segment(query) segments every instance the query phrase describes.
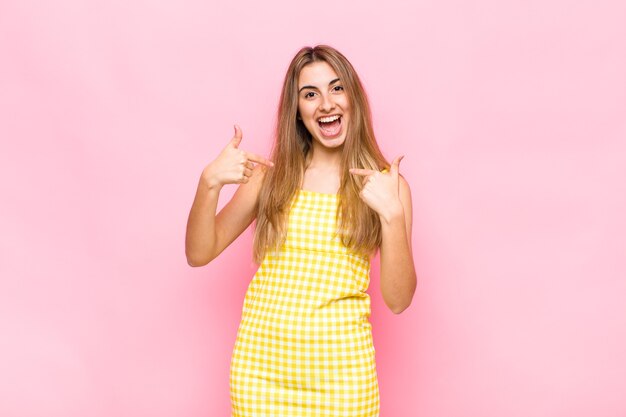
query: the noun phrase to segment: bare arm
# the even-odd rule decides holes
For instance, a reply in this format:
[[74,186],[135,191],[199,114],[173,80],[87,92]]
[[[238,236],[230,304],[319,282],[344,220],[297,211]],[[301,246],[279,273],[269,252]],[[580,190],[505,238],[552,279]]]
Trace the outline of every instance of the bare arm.
[[360,194],[365,203],[378,213],[382,228],[382,243],[380,249],[381,270],[380,281],[381,292],[385,302],[392,312],[398,314],[405,310],[410,304],[415,291],[417,282],[411,246],[412,208],[410,190],[408,184],[399,174],[399,165],[401,157],[394,160],[388,174],[366,169],[350,169],[350,173],[367,177],[365,184]]
[[[204,266],[213,260],[241,234],[253,221],[259,192],[266,166],[272,166],[271,162],[262,157],[237,149],[242,137],[241,130],[236,128],[236,135],[216,159],[203,170],[189,215],[187,224],[185,246],[187,261],[190,266]],[[222,187],[228,183],[239,183],[240,185],[232,198],[216,216],[216,212],[219,195]],[[252,161],[262,165],[253,166]]]
[[410,190],[408,185],[404,179],[400,177],[399,189],[400,205],[389,205],[390,210],[380,217],[383,235],[380,250],[380,263],[381,267],[380,284],[382,295],[387,305],[395,314],[399,314],[410,305],[417,285],[417,281],[412,252],[411,238],[412,222],[412,208]]

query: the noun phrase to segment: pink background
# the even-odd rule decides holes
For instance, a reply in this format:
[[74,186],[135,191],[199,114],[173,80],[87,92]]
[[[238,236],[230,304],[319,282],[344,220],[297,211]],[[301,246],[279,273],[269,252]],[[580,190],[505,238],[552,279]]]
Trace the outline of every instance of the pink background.
[[[412,306],[399,317],[385,308],[378,287],[378,265],[374,265],[370,292],[383,417],[588,417],[626,416],[626,34],[626,3],[621,1],[465,0],[293,2],[120,1],[59,1],[3,0],[0,4],[0,277],[0,415],[10,417],[229,416],[228,370],[245,291],[253,273],[250,230],[209,266],[193,269],[185,264],[184,228],[200,173],[232,136],[232,123],[239,123],[245,132],[241,148],[267,154],[281,81],[290,59],[302,45],[329,43],[345,53],[358,70],[370,95],[378,139],[388,159],[405,153],[400,169],[412,187],[415,217],[413,239],[419,285]],[[224,204],[235,188],[227,187],[219,204]]]

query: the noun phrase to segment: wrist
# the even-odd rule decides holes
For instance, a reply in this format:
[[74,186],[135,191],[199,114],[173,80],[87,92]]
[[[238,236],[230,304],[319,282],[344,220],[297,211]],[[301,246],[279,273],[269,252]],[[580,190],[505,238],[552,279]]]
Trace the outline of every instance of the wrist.
[[379,216],[381,223],[389,225],[390,224],[400,220],[404,221],[404,210],[402,205],[399,201],[397,204],[390,204],[386,206],[384,211],[379,213]]
[[219,191],[223,185],[212,172],[208,167],[203,170],[200,181],[202,185],[206,187],[209,190],[215,190]]

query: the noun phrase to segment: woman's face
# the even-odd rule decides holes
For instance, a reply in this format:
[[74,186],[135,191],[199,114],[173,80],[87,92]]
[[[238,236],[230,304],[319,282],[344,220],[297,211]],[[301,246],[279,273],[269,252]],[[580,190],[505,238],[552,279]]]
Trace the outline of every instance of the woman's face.
[[350,105],[348,97],[344,90],[342,81],[328,63],[321,61],[308,64],[301,70],[298,81],[298,109],[300,118],[312,136],[314,141],[325,147],[332,148],[341,147],[345,140],[350,120]]

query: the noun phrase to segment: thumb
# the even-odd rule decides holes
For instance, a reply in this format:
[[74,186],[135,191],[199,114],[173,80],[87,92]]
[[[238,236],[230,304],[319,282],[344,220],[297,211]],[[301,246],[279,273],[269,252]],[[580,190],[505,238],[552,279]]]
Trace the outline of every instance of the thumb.
[[241,129],[238,125],[234,125],[235,134],[231,140],[231,144],[237,149],[242,140],[243,135]]
[[399,173],[399,166],[400,162],[404,157],[404,155],[398,157],[396,157],[392,163],[390,169],[390,173],[395,176],[397,176]]

